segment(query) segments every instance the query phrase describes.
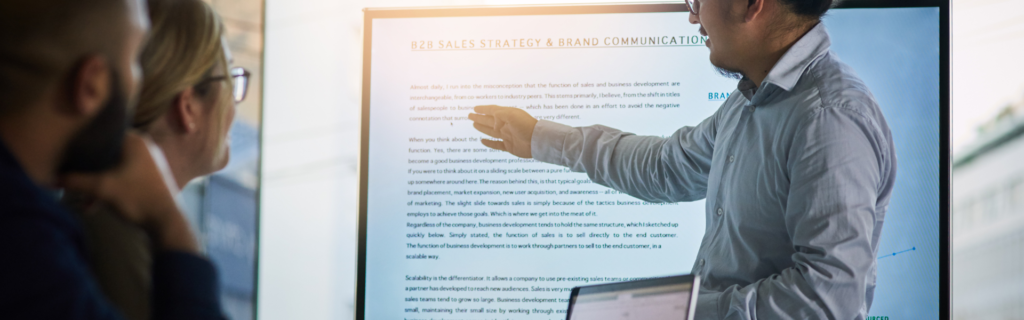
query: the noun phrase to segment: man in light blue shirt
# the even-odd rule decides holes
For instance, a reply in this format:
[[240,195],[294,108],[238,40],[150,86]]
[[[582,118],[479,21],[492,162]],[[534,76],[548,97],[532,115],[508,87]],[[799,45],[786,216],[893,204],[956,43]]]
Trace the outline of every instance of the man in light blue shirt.
[[896,158],[891,133],[876,101],[864,83],[829,50],[830,39],[820,19],[830,6],[832,0],[692,0],[690,22],[700,24],[702,34],[708,35],[712,64],[726,72],[742,75],[737,89],[716,113],[694,127],[683,127],[668,138],[638,136],[600,125],[574,128],[548,121],[538,121],[521,109],[492,106],[480,106],[470,116],[478,130],[500,140],[485,140],[484,145],[520,156],[567,167],[576,172],[586,172],[593,181],[650,202],[673,202],[706,199],[706,230],[692,272],[703,278],[696,311],[698,319],[866,319],[873,297],[878,244],[896,173]]

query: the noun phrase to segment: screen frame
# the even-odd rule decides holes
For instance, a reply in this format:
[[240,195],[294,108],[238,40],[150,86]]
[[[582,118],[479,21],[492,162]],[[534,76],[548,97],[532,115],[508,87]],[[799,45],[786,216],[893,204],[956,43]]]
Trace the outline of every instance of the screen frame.
[[[356,285],[355,320],[365,320],[367,219],[367,196],[368,180],[370,116],[370,78],[372,51],[372,27],[374,19],[403,18],[541,15],[626,13],[688,12],[685,3],[679,2],[662,3],[608,4],[459,7],[392,8],[364,8],[361,132],[361,145],[359,161],[359,204],[357,274]],[[938,7],[940,11],[939,21],[940,49],[940,92],[939,193],[940,222],[939,257],[941,263],[939,267],[940,287],[939,314],[941,319],[950,319],[951,315],[951,187],[951,119],[950,0],[845,0],[835,8],[889,8],[912,7]]]

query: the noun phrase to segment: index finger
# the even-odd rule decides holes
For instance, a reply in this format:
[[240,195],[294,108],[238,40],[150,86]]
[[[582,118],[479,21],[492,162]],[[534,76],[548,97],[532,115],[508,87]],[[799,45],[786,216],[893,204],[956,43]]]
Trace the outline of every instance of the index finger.
[[494,116],[479,114],[474,113],[470,113],[467,117],[475,123],[473,124],[479,124],[484,125],[490,127],[495,127],[495,120]]
[[500,106],[496,105],[482,105],[474,107],[474,112],[477,113],[481,114],[492,115],[507,107]]

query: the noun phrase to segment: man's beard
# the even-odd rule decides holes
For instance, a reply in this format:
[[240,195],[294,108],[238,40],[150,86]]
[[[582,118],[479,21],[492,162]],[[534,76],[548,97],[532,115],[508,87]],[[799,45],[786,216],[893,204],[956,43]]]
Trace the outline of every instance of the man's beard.
[[123,91],[118,74],[115,70],[111,70],[112,75],[111,84],[112,89],[110,98],[94,119],[78,132],[72,139],[66,149],[59,169],[60,173],[77,172],[98,172],[108,170],[120,164],[122,160],[122,150],[125,135],[129,126],[129,120],[128,98]]
[[741,80],[745,77],[741,72],[728,69],[713,65],[717,72],[721,75],[725,77],[737,80]]

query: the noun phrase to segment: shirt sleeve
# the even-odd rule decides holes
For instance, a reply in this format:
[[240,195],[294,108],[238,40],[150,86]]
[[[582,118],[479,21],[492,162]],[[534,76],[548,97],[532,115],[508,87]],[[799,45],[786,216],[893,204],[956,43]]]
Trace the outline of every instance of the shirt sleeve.
[[734,285],[719,292],[700,292],[696,311],[699,319],[854,319],[868,311],[863,308],[876,265],[876,253],[872,248],[876,222],[884,216],[885,204],[877,205],[879,196],[895,178],[895,161],[891,147],[891,137],[877,124],[854,109],[837,107],[820,109],[808,117],[797,131],[787,159],[790,184],[784,219],[795,252],[792,256],[793,266],[747,286]]
[[649,202],[672,202],[701,200],[706,196],[708,174],[710,170],[716,132],[717,113],[696,126],[681,128],[668,138],[649,136],[639,136],[604,126],[572,127],[540,119],[534,130],[531,145],[532,156],[539,161],[564,166],[575,172],[586,172],[592,181]]

